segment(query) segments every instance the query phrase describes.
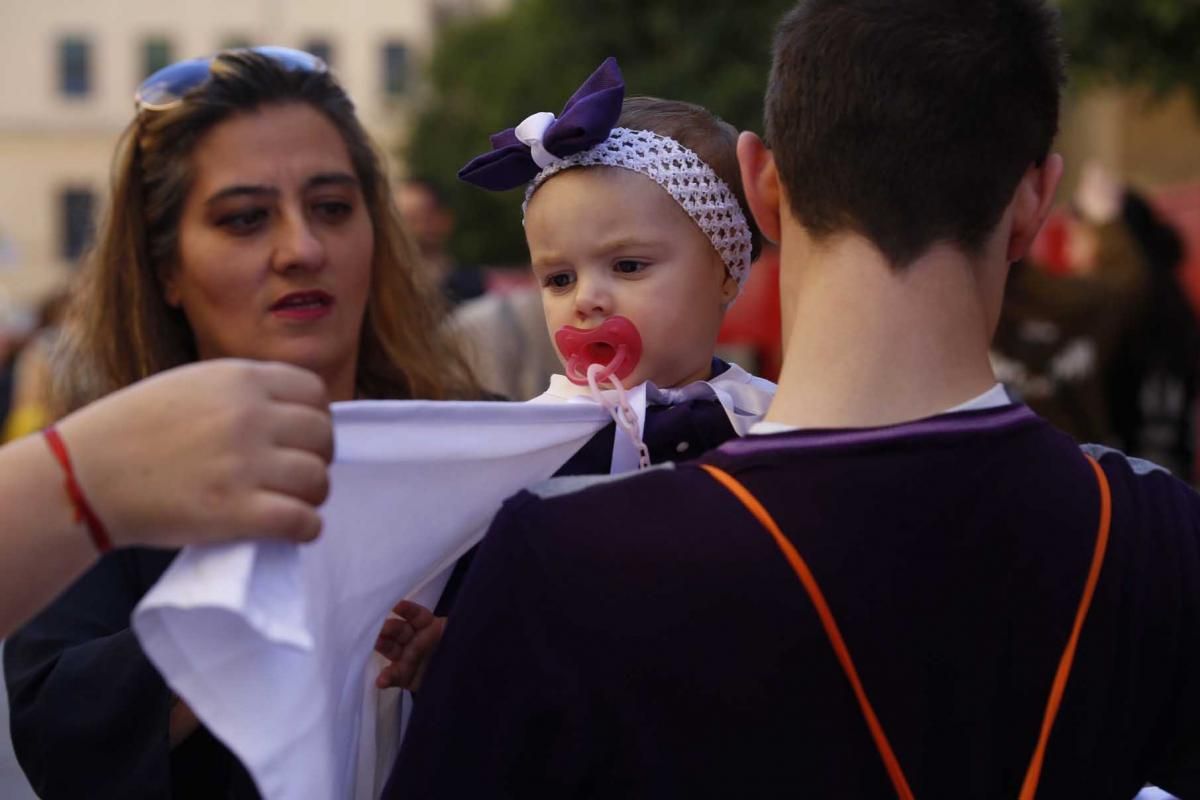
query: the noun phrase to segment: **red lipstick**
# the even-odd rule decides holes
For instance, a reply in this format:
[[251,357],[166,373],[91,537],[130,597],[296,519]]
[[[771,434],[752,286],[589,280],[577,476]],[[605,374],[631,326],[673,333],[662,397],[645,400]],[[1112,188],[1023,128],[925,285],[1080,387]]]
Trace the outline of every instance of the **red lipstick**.
[[289,320],[308,321],[322,318],[330,313],[334,304],[334,297],[328,293],[320,290],[287,293],[270,306],[269,311],[276,316]]

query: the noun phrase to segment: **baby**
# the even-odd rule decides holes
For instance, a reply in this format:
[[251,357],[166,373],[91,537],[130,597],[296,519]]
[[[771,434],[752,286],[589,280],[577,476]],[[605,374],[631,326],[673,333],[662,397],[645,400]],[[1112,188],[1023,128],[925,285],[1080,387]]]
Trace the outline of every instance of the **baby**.
[[[541,286],[545,319],[565,370],[535,402],[600,402],[615,420],[559,469],[557,475],[606,474],[699,455],[746,431],[766,410],[775,386],[713,356],[724,313],[737,296],[760,244],[744,199],[736,157],[736,130],[698,105],[650,98],[624,99],[624,87],[616,61],[608,58],[572,97],[559,118],[547,112],[532,115],[514,129],[493,136],[493,151],[471,161],[458,176],[491,191],[526,188],[525,229],[534,273]],[[401,618],[386,622],[376,649],[393,662],[381,672],[376,685],[415,687],[425,659],[440,637],[444,616],[466,569],[465,558],[444,592],[436,615],[415,603],[403,602],[394,609]]]

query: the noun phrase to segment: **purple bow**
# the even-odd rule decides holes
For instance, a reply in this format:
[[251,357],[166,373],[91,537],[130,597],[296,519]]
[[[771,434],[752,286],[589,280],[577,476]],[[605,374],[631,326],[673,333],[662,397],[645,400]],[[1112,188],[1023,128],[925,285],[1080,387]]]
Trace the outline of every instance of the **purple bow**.
[[[609,56],[569,99],[559,117],[550,122],[541,135],[539,145],[552,157],[562,158],[589,149],[607,138],[619,119],[624,97],[624,82],[615,58]],[[474,158],[457,173],[460,179],[489,190],[502,191],[518,187],[531,181],[542,169],[534,158],[536,145],[526,144],[519,139],[514,127],[491,136],[492,151]]]

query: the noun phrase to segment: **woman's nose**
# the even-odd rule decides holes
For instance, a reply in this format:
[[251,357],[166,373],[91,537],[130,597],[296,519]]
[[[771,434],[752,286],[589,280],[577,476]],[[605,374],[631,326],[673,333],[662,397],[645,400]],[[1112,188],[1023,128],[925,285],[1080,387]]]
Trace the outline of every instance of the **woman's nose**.
[[297,269],[310,270],[320,269],[324,266],[326,253],[324,245],[304,215],[297,213],[288,213],[283,215],[277,230],[276,244],[273,255],[273,268],[281,272]]

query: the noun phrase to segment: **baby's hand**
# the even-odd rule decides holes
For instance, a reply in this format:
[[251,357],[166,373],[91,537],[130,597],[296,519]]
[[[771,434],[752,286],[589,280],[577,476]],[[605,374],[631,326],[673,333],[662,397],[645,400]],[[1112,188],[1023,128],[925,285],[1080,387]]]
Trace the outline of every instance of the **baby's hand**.
[[425,667],[441,639],[446,623],[446,617],[436,617],[429,609],[409,601],[402,601],[392,610],[400,618],[390,618],[384,622],[375,646],[376,651],[392,662],[381,670],[375,684],[380,688],[398,687],[415,691],[419,689],[425,671]]

